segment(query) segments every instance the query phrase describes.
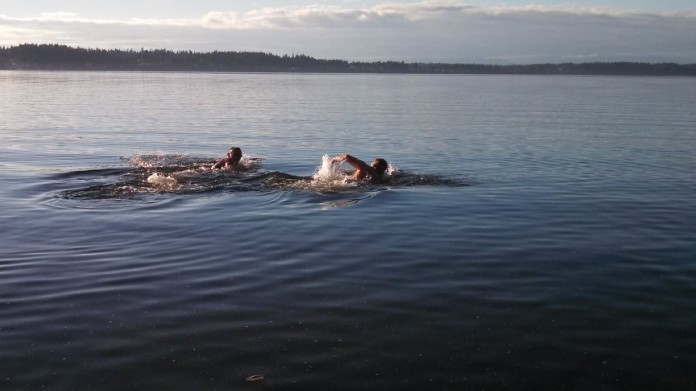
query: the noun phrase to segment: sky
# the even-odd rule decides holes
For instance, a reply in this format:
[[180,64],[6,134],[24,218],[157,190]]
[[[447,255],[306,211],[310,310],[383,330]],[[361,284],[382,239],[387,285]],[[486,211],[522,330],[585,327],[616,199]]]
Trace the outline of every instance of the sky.
[[696,63],[696,0],[571,0],[567,1],[481,0],[477,1],[441,0],[294,0],[286,1],[188,0],[0,0],[0,45],[9,46],[25,43],[54,43],[87,48],[156,49],[207,51],[257,51],[285,55],[302,54],[323,59],[342,59],[352,61],[390,61],[507,64],[613,61]]

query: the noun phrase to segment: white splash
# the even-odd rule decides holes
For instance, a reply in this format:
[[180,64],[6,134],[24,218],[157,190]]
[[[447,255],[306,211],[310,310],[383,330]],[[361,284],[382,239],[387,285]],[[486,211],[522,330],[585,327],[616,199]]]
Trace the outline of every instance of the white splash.
[[353,180],[351,176],[341,169],[341,164],[333,163],[331,157],[325,154],[322,158],[322,164],[312,176],[311,187],[317,190],[338,190],[351,187],[357,187],[359,182]]
[[161,167],[166,166],[169,162],[166,156],[162,154],[148,154],[146,155],[134,155],[130,157],[121,159],[128,161],[132,166],[140,168],[146,168]]
[[243,155],[241,159],[240,160],[239,165],[241,170],[252,170],[256,169],[260,166],[263,159],[258,157],[254,157]]
[[385,170],[385,175],[390,176],[394,174],[399,172],[398,167],[391,162],[388,162],[388,167],[386,171]]
[[346,176],[345,173],[340,171],[340,164],[333,163],[331,157],[325,154],[322,158],[322,164],[317,170],[313,176],[313,180],[321,180],[325,181],[340,180],[345,179]]
[[147,178],[147,182],[153,185],[158,188],[165,190],[174,190],[178,188],[178,181],[174,178],[170,176],[163,175],[157,174],[159,173],[154,173]]
[[[367,182],[354,179],[349,171],[345,171],[343,162],[339,163],[332,162],[332,158],[325,154],[322,158],[322,164],[313,175],[310,186],[313,190],[322,191],[334,191],[359,187],[367,184]],[[388,167],[385,173],[385,177],[389,177],[393,174],[398,172],[398,168],[389,161]]]

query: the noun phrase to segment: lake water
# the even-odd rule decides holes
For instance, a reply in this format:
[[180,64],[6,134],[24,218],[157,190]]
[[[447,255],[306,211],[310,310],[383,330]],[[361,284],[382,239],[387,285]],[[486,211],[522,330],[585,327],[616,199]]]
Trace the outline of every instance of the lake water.
[[[696,136],[696,78],[362,75],[23,72],[0,72],[0,390],[105,390],[349,390],[576,389],[581,390],[696,389]],[[390,162],[390,175],[376,185],[344,181],[341,172],[328,172],[322,156],[349,153],[368,162],[379,155]],[[234,144],[244,149],[243,171],[211,171],[208,167]]]

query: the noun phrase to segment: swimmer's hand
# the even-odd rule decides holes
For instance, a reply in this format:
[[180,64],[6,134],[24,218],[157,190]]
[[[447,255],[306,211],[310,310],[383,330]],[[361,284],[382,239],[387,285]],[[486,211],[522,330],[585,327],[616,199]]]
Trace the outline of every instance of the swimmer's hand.
[[347,154],[342,154],[344,155],[340,155],[335,157],[331,160],[332,165],[334,163],[339,163],[345,161],[347,158]]

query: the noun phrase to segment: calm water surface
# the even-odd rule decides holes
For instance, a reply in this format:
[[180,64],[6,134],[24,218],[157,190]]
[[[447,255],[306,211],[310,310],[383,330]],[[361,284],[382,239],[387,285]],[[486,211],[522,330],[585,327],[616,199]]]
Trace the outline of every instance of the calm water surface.
[[[0,389],[103,390],[371,389],[458,390],[466,389],[695,389],[696,379],[696,78],[128,73],[0,72]],[[380,155],[390,162],[393,172],[387,181],[371,186],[311,180],[322,166],[322,156],[347,152],[369,161]],[[248,159],[246,171],[218,173],[205,169],[232,145],[240,145]],[[263,375],[263,381],[246,381],[251,375]]]

